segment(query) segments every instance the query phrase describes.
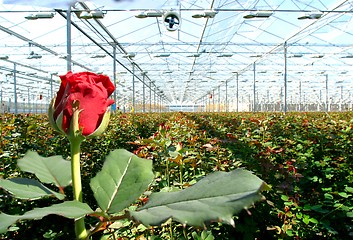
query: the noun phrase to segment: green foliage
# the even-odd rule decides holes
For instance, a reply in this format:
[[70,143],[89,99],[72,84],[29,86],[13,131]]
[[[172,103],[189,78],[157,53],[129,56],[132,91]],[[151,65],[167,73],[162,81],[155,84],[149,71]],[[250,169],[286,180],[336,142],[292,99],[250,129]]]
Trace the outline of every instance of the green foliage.
[[[86,141],[82,144],[82,164],[84,201],[94,209],[98,208],[94,195],[90,190],[89,181],[99,172],[110,149],[123,148],[132,151],[140,157],[152,160],[156,179],[150,186],[149,192],[165,192],[185,189],[192,185],[205,175],[215,171],[231,171],[240,167],[248,169],[271,186],[271,190],[264,193],[267,200],[256,204],[256,208],[250,209],[251,215],[244,211],[234,218],[236,227],[214,223],[208,226],[215,239],[350,239],[353,233],[352,215],[353,157],[353,112],[339,113],[265,113],[197,113],[127,114],[113,115],[107,130],[102,136]],[[14,115],[6,114],[1,116],[0,178],[33,177],[32,174],[20,172],[16,162],[29,150],[36,151],[42,156],[62,155],[65,160],[68,156],[69,146],[65,138],[54,133],[49,127],[45,116],[37,115]],[[117,220],[113,224],[105,226],[100,233],[104,237],[121,236],[127,239],[149,238],[154,239],[192,239],[196,235],[201,236],[202,229],[184,228],[181,224],[168,222],[157,228],[147,228],[128,220]],[[69,239],[72,222],[60,219],[61,225],[53,224],[57,219],[47,215],[44,220],[31,222],[18,221],[2,238],[15,239],[23,239],[30,235],[37,239],[43,239],[44,235]],[[58,199],[52,198],[36,201],[23,201],[12,198],[8,193],[0,189],[0,211],[12,214],[21,214],[36,207],[42,207],[58,203]],[[131,207],[143,206],[149,198],[148,191]],[[88,224],[93,225],[99,221],[94,217],[89,219]],[[71,188],[67,187],[64,192],[70,196]]]

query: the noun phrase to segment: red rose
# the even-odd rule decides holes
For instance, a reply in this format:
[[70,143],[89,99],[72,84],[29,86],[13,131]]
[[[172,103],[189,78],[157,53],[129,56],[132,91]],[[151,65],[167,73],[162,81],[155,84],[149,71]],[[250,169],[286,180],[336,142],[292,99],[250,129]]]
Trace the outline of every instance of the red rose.
[[105,129],[107,125],[106,115],[109,115],[109,106],[114,103],[114,100],[108,98],[114,92],[115,88],[108,76],[100,75],[90,72],[72,73],[70,70],[66,75],[60,76],[61,80],[61,85],[56,97],[52,101],[51,106],[49,109],[49,118],[54,128],[68,134],[70,129],[71,121],[73,114],[73,106],[74,102],[78,102],[79,112],[79,127],[82,131],[82,136],[89,136],[91,135],[103,127]]

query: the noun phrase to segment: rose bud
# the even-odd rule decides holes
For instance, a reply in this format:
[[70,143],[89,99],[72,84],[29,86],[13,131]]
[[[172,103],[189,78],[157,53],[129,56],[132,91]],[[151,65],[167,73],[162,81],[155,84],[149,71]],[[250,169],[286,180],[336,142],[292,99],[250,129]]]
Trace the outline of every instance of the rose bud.
[[74,112],[78,111],[78,126],[83,136],[88,137],[98,136],[105,130],[108,124],[110,115],[110,111],[108,107],[114,103],[114,100],[108,98],[114,92],[115,88],[108,76],[100,75],[90,72],[86,72],[72,73],[70,70],[66,75],[60,76],[61,80],[61,84],[56,96],[52,100],[49,109],[49,120],[53,128],[68,135],[72,134],[73,129],[72,122]]

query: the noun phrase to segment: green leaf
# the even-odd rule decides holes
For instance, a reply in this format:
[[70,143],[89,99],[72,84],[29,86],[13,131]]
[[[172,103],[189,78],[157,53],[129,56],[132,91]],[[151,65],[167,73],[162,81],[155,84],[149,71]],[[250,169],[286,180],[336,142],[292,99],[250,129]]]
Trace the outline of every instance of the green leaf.
[[309,221],[310,217],[308,215],[304,215],[303,221],[306,225],[309,224],[309,223],[310,219]]
[[124,149],[119,149],[111,152],[107,157],[102,169],[95,177],[91,179],[90,185],[98,204],[103,211],[110,213],[118,213],[131,204],[144,192],[152,181],[154,177],[152,170],[152,161],[140,158]]
[[284,201],[288,201],[289,199],[289,197],[285,195],[281,195],[281,199]]
[[246,170],[238,169],[231,172],[215,172],[210,174],[202,179],[194,185],[181,191],[176,192],[158,193],[152,193],[147,204],[135,212],[131,212],[132,216],[146,225],[159,225],[171,218],[181,223],[196,226],[203,226],[206,221],[223,221],[234,226],[233,215],[250,206],[255,202],[263,198],[259,192],[265,187],[264,182],[259,178]]
[[40,156],[37,152],[32,151],[28,151],[23,158],[18,160],[18,165],[22,171],[34,173],[41,182],[46,183],[52,183],[59,187],[64,187],[70,184],[71,180],[71,162],[63,159],[61,156],[54,156],[45,158]]
[[333,195],[329,194],[330,193],[326,193],[325,194],[324,193],[325,199],[329,199],[332,200],[334,198]]
[[318,224],[318,220],[314,218],[310,218],[309,221],[315,224]]
[[3,233],[7,231],[8,227],[15,223],[15,222],[19,220],[40,219],[48,215],[53,214],[60,215],[67,218],[74,219],[78,219],[83,217],[86,215],[94,212],[86,203],[82,203],[77,201],[67,201],[62,203],[53,205],[48,207],[40,208],[36,208],[30,211],[29,211],[22,215],[10,215],[3,213],[0,214],[0,233]]
[[353,193],[353,187],[350,187],[346,186],[345,189],[346,193],[347,192]]
[[322,205],[313,205],[315,206],[311,206],[311,210],[321,213],[324,213],[322,214],[327,213],[329,212],[329,211],[325,209],[322,208]]
[[345,193],[347,192],[339,192],[338,194],[342,197],[345,198],[347,198],[352,195]]
[[213,236],[211,231],[208,231],[204,230],[201,234],[201,239],[204,240],[214,240],[214,236]]
[[13,178],[11,179],[0,179],[0,187],[3,188],[19,199],[33,200],[45,197],[50,197],[54,196],[61,200],[65,198],[65,195],[55,192],[41,184],[39,181],[33,179],[23,178]]

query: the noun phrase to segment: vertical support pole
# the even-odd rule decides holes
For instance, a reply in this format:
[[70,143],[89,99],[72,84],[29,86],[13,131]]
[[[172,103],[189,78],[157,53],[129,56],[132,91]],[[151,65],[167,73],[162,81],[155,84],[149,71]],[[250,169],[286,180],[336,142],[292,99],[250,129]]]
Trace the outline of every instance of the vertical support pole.
[[28,86],[27,90],[28,90],[27,94],[28,102],[29,114],[31,111],[30,97],[30,89]]
[[253,112],[256,112],[256,64],[254,61],[253,66]]
[[114,107],[114,112],[118,111],[117,110],[118,103],[117,102],[117,86],[116,69],[116,46],[114,43],[113,48],[113,79],[115,88],[113,97],[114,99],[115,109]]
[[215,109],[215,100],[214,89],[212,92],[212,103],[213,107],[212,105],[212,110],[214,113]]
[[343,97],[343,86],[339,87],[341,88],[341,92],[340,101],[340,112],[342,112]]
[[301,87],[302,83],[301,85],[301,79],[299,82],[299,108],[298,106],[299,113],[301,111],[302,97],[302,89],[301,91],[302,85]]
[[153,111],[152,110],[152,83],[150,80],[149,85],[149,89],[150,87],[149,92],[149,112]]
[[211,106],[210,108],[211,103],[211,99],[209,95],[208,97],[208,112],[211,112]]
[[329,100],[328,85],[328,74],[326,74],[325,88],[326,94],[326,101],[325,99],[326,103],[326,107],[325,111],[328,112],[329,110]]
[[18,114],[18,108],[17,93],[17,83],[16,68],[16,63],[14,63],[14,73],[13,71],[14,75],[13,73],[14,81],[14,100],[15,110],[15,114]]
[[218,86],[218,114],[220,111],[220,86]]
[[161,108],[162,102],[162,97],[163,96],[159,95],[159,112],[163,111],[162,110],[162,106]]
[[133,73],[132,80],[132,104],[133,112],[135,112],[136,111],[135,106],[135,64],[136,63],[132,62],[132,75]]
[[66,58],[67,60],[67,71],[71,71],[72,70],[71,63],[71,6],[69,6],[67,12],[67,45],[67,54]]
[[145,75],[147,74],[143,73],[143,104],[142,102],[143,107],[143,111],[145,114],[145,83],[146,85],[145,80]]
[[283,110],[285,114],[287,111],[287,42],[284,42],[284,105]]
[[228,81],[226,81],[225,84],[225,89],[226,87],[225,92],[225,112],[228,112],[229,111],[228,106]]
[[4,113],[5,111],[5,105],[3,105],[3,90],[1,85],[0,94],[0,100],[1,108],[0,106],[1,112],[0,113]]
[[155,113],[156,111],[156,88],[154,91],[154,106],[153,107]]
[[239,106],[238,108],[239,104],[239,94],[238,96],[239,92],[239,86],[238,71],[236,74],[236,84],[237,82],[236,87],[236,112],[239,112]]
[[51,74],[50,85],[50,100],[53,99],[53,74]]

